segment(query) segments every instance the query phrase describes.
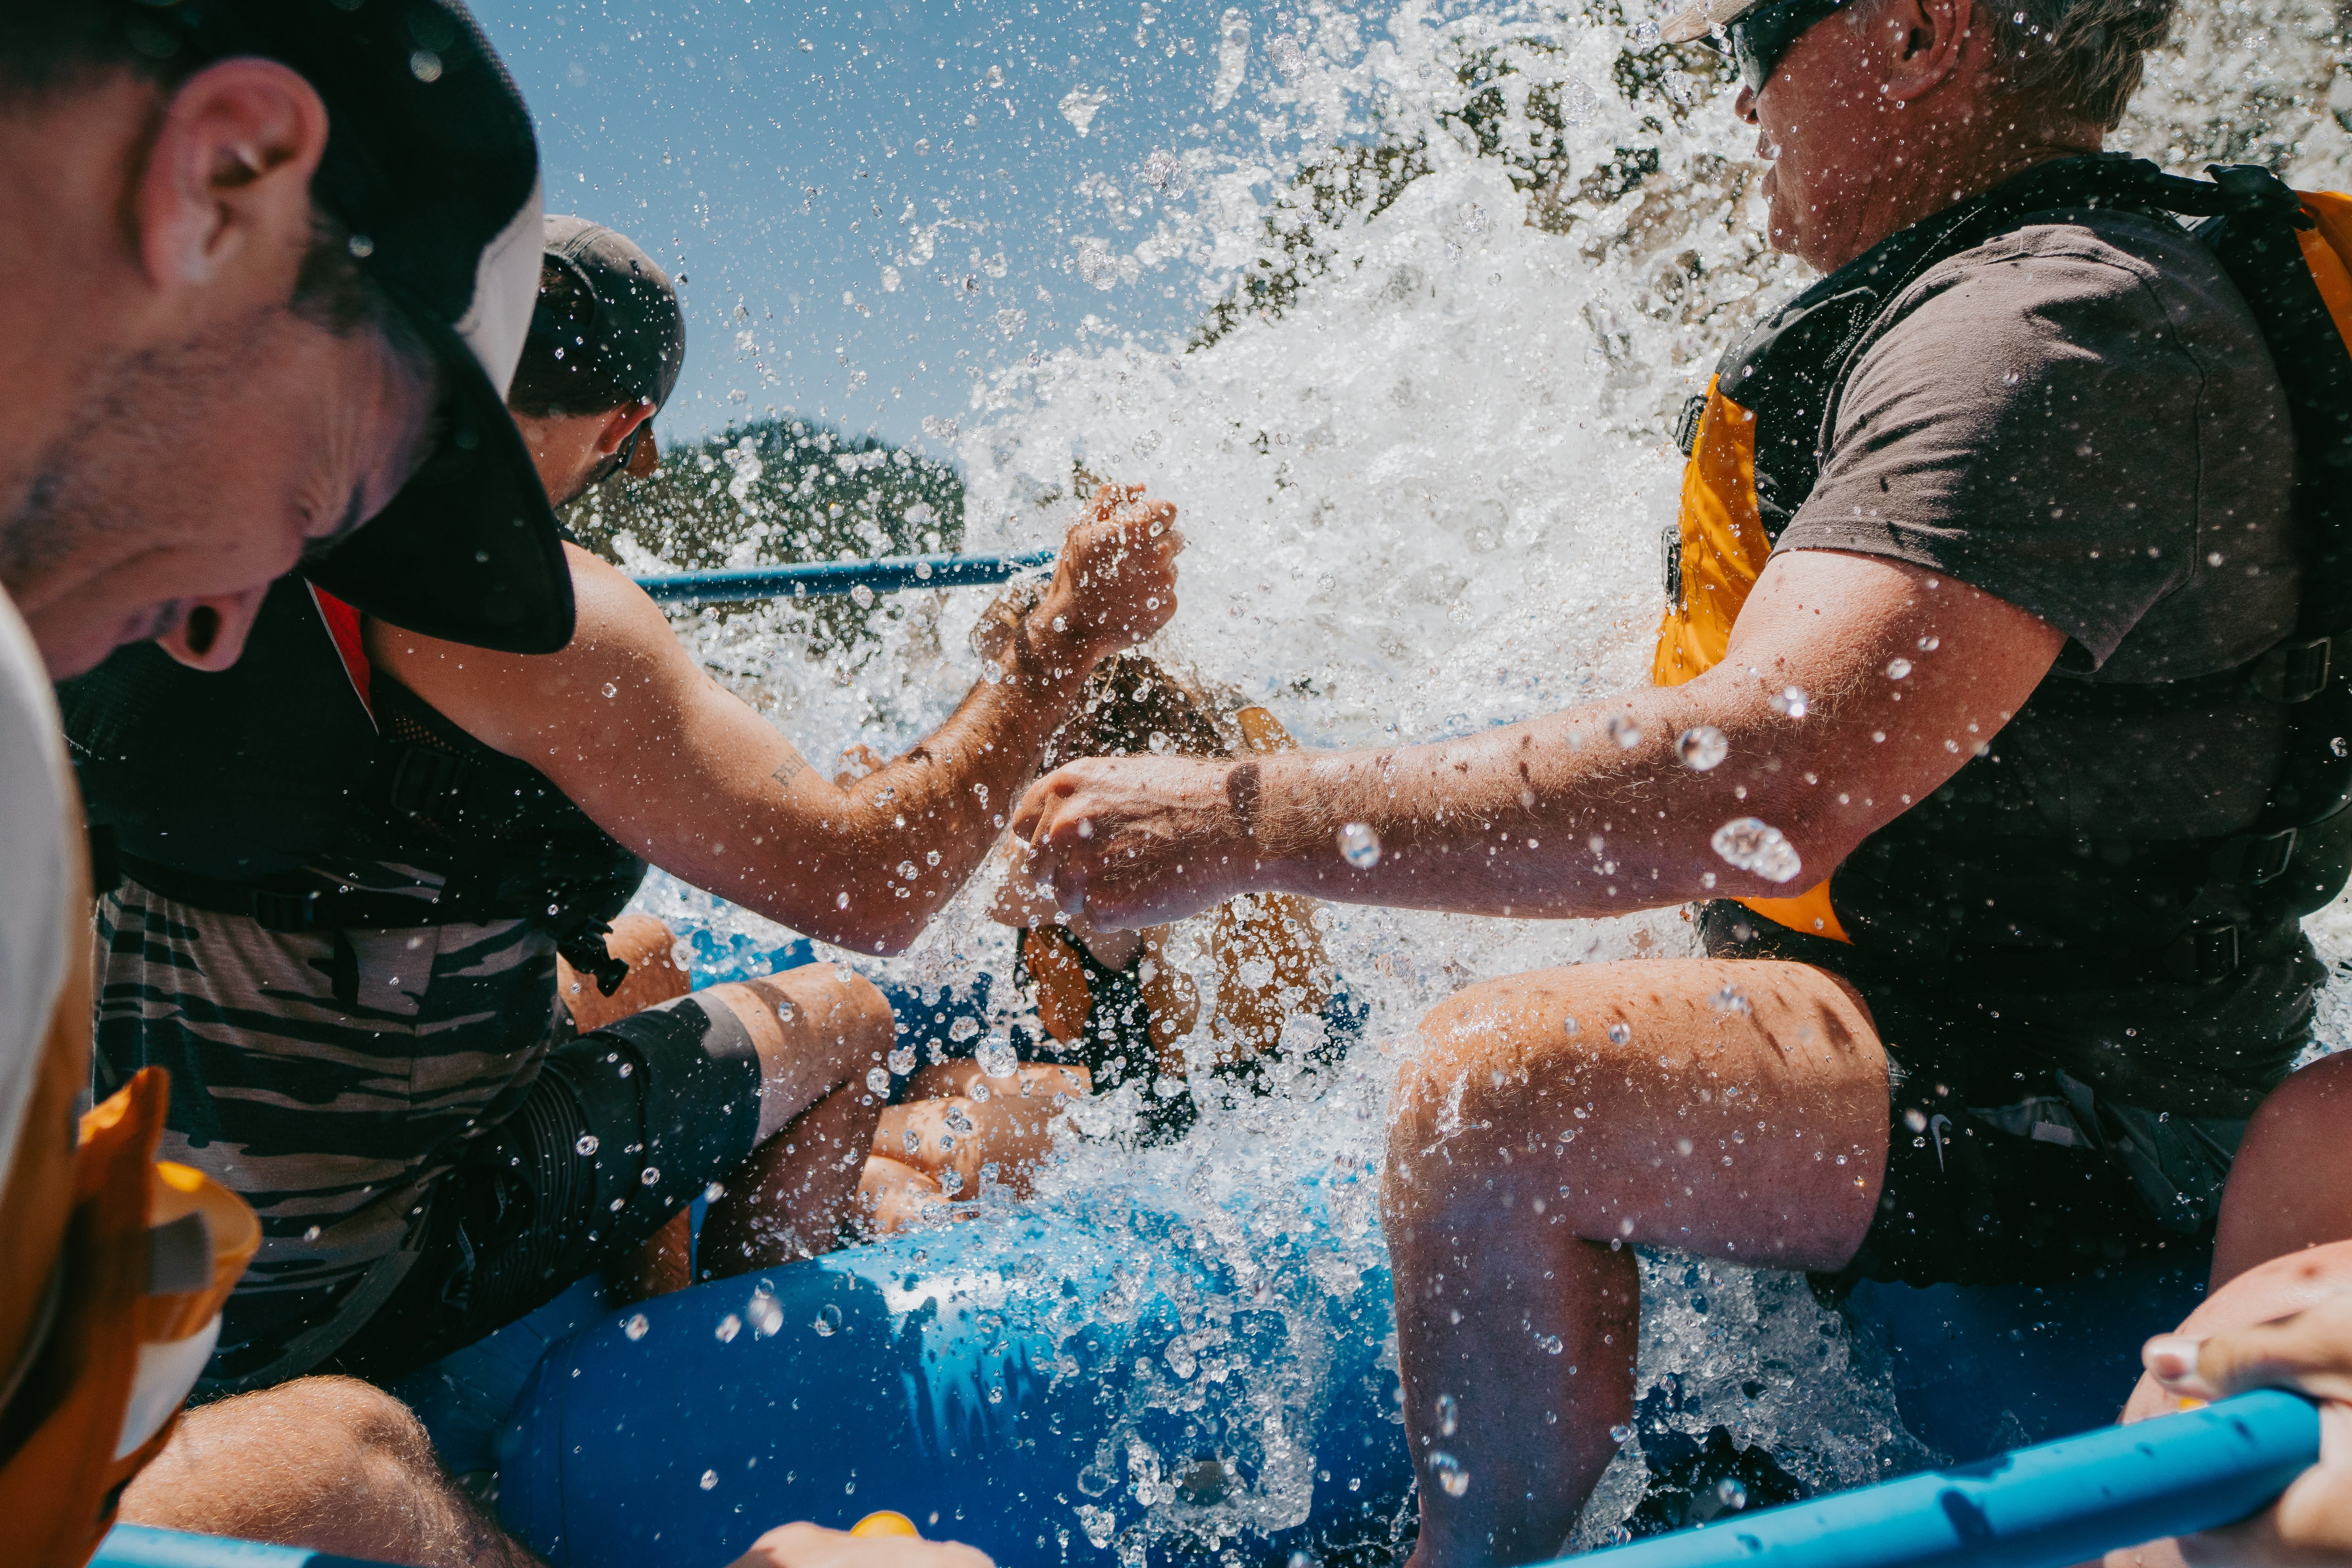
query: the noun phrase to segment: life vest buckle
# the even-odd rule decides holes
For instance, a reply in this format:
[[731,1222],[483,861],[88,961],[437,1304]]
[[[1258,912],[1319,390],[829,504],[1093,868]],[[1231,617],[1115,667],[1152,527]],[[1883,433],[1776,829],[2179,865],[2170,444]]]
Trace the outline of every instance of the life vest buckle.
[[2232,920],[2197,920],[2164,953],[2164,967],[2176,980],[2191,984],[2211,984],[2238,973],[2242,961],[2240,923]]
[[2285,875],[2292,865],[2299,837],[2299,829],[2290,827],[2268,833],[2252,833],[2233,836],[2216,846],[2209,858],[2209,868],[2217,880],[2242,887],[2258,889]]
[[2252,679],[2257,694],[2268,700],[2286,704],[2305,702],[2319,695],[2326,689],[2332,671],[2332,637],[2325,636],[2287,640],[2264,654],[2254,665]]

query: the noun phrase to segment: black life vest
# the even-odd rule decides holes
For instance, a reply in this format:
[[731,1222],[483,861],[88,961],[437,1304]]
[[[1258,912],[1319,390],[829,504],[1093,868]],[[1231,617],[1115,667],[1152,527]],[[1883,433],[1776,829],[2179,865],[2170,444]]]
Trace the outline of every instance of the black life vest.
[[413,927],[524,919],[552,932],[564,956],[610,993],[625,973],[600,939],[641,881],[646,868],[534,768],[484,745],[365,658],[357,611],[292,574],[272,584],[239,663],[218,674],[190,670],[148,642],[122,647],[89,674],[60,683],[58,695],[92,826],[100,886],[112,884],[105,863],[165,898],[286,931]]
[[2241,937],[2277,928],[2334,899],[2352,864],[2352,364],[2338,321],[2352,320],[2352,289],[2339,252],[2352,245],[2352,203],[2339,195],[2300,196],[2259,167],[2215,168],[2213,183],[2168,176],[2147,162],[2104,154],[2051,162],[1892,237],[1782,306],[1721,359],[1708,393],[1685,405],[1675,437],[1688,458],[1679,524],[1667,534],[1666,607],[1653,668],[1657,684],[1680,684],[1719,661],[1740,607],[1787,523],[1815,487],[1837,400],[1872,329],[1910,285],[1938,262],[2060,210],[2100,207],[2207,218],[2194,229],[2248,301],[2274,355],[2293,416],[2296,455],[2293,510],[2305,584],[2294,633],[2245,667],[2193,679],[2142,686],[2045,679],[2027,707],[2046,721],[2127,727],[2137,714],[2264,706],[2284,710],[2285,754],[2260,823],[2223,838],[2149,841],[2057,836],[2034,811],[2030,787],[2004,774],[1997,748],[1972,760],[1935,794],[1872,836],[1822,884],[1793,898],[1740,900],[1782,925],[1855,944],[1858,956],[1927,969],[1989,959],[2013,972],[2044,959],[2055,973],[2137,973],[2202,983],[2228,978],[2252,957]]

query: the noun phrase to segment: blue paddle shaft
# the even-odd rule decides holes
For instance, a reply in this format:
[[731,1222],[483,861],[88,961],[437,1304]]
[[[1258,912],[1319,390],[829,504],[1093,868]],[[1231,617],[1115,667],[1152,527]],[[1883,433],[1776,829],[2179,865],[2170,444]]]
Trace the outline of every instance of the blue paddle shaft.
[[987,556],[935,555],[671,574],[635,579],[658,604],[699,605],[750,602],[781,597],[845,596],[862,586],[877,594],[930,588],[997,584],[1052,564],[1057,552],[1045,550],[1019,554]]
[[2267,1505],[2319,1457],[2319,1422],[2315,1406],[2295,1394],[2263,1390],[2206,1407],[2025,1448],[1971,1465],[1931,1471],[1613,1548],[1576,1560],[1619,1568],[2061,1568],[2125,1547],[2236,1523]]
[[382,1564],[299,1548],[125,1524],[113,1527],[102,1542],[88,1568],[385,1568]]

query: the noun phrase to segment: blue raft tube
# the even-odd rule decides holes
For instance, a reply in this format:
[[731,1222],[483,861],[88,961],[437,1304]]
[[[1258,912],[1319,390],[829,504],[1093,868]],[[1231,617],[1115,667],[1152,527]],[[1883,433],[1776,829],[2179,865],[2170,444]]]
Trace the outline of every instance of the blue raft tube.
[[[497,1469],[501,1521],[558,1568],[720,1568],[769,1525],[799,1518],[843,1529],[878,1509],[906,1513],[931,1538],[967,1541],[1006,1567],[1387,1562],[1412,1532],[1414,1483],[1402,1436],[1389,1277],[1375,1250],[1346,1249],[1342,1267],[1315,1225],[1363,1195],[1309,1182],[1284,1210],[1288,1230],[1234,1273],[1206,1215],[1139,1203],[1112,1215],[1009,1215],[854,1248],[608,1313],[590,1284],[399,1385],[455,1471]],[[2161,1421],[2064,1438],[2110,1421],[2137,1372],[2140,1340],[2183,1319],[2200,1297],[2206,1258],[2185,1252],[2176,1262],[2120,1266],[2094,1279],[2033,1289],[1861,1285],[1838,1308],[1857,1340],[1886,1350],[1902,1426],[1927,1449],[1976,1462],[1684,1529],[1600,1552],[1616,1568],[1686,1568],[1770,1559],[1801,1568],[1884,1568],[1935,1563],[2054,1568],[2116,1547],[2244,1518],[2316,1458],[2316,1414],[2294,1396],[2258,1394]],[[1048,563],[1045,554],[817,564],[646,580],[659,600],[688,605],[1008,581]],[[299,1550],[121,1527],[100,1552],[100,1568],[333,1568],[345,1560]],[[755,955],[691,931],[702,981],[812,961],[807,943]],[[934,1022],[935,1005],[899,995],[898,1011]],[[1214,1320],[1213,1353],[1193,1354],[1204,1315]],[[1664,1390],[1644,1399],[1649,1442]]]

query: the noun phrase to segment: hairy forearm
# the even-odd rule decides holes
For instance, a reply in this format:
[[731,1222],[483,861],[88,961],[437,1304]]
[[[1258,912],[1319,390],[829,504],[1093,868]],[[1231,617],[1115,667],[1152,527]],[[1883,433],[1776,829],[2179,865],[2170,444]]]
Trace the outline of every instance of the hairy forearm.
[[1042,624],[1024,627],[944,724],[904,755],[845,786],[824,779],[798,755],[779,745],[782,759],[763,774],[745,768],[732,787],[741,796],[733,853],[723,843],[672,846],[677,863],[665,866],[698,884],[798,930],[858,951],[895,952],[904,947],[969,879],[997,837],[1013,802],[1034,771],[1044,745],[1067,712],[1097,658]]
[[1066,717],[1097,658],[1045,626],[1026,626],[940,729],[901,757],[840,790],[842,816],[818,840],[805,877],[832,894],[826,900],[858,945],[904,946],[968,880],[995,841],[1020,791],[1034,775],[1045,742]]
[[[1572,710],[1458,741],[1396,750],[1265,759],[1258,777],[1234,793],[1254,795],[1265,884],[1333,900],[1497,915],[1559,917],[1616,913],[1710,895],[1793,895],[1828,870],[1866,829],[1876,802],[1824,784],[1814,752],[1836,738],[1830,722],[1805,731],[1770,711],[1759,689],[1749,711],[1679,689],[1643,692],[1612,705]],[[1733,866],[1711,847],[1717,827],[1750,816],[1780,829],[1796,852],[1801,869],[1783,882]],[[1721,731],[1728,749],[1723,762],[1703,771],[1687,766],[1677,751],[1679,736],[1704,724]],[[1369,830],[1351,860],[1341,837],[1350,824]]]

